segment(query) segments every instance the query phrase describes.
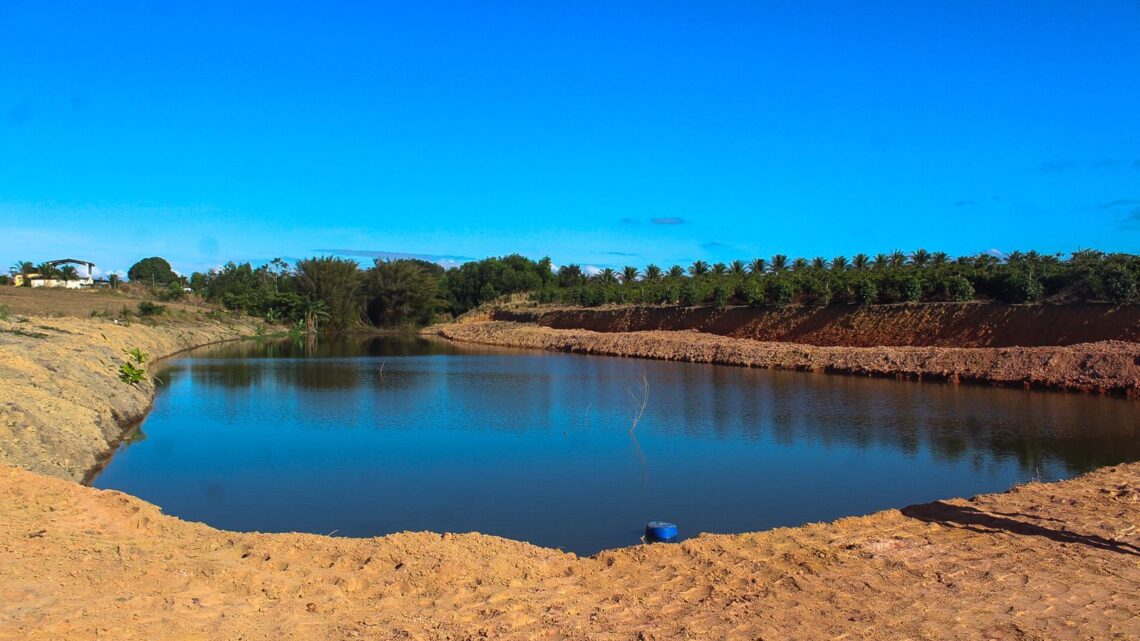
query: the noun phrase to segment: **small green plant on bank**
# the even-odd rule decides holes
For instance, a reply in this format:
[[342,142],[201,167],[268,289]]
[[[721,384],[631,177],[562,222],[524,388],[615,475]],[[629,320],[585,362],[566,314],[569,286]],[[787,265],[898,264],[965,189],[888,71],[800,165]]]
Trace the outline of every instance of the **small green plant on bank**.
[[120,365],[119,372],[119,379],[125,383],[133,385],[142,382],[145,377],[145,371],[142,366],[149,358],[148,354],[136,347],[129,350],[125,350],[128,357],[128,361]]
[[124,362],[119,369],[119,379],[125,383],[133,385],[139,383],[144,379],[145,371],[143,368],[137,367],[129,362]]
[[305,322],[302,320],[298,320],[288,332],[288,336],[291,338],[296,338],[301,336],[305,334]]
[[8,320],[10,313],[10,308],[6,305],[0,305],[0,320]]
[[143,317],[151,317],[161,315],[165,313],[167,309],[166,306],[147,301],[140,301],[137,306],[139,315]]
[[150,356],[145,352],[136,347],[126,351],[127,354],[131,360],[140,365],[144,364]]

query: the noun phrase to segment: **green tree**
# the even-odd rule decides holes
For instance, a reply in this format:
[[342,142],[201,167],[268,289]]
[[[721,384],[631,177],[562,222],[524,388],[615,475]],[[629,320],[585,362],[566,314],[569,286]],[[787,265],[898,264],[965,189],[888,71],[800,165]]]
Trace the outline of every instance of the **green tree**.
[[698,277],[706,275],[709,271],[709,264],[702,260],[696,260],[689,268],[689,274],[694,277]]
[[950,300],[961,302],[972,300],[976,294],[973,285],[967,279],[960,275],[955,275],[948,280],[947,285],[947,295]]
[[632,284],[639,278],[639,270],[634,266],[626,266],[622,268],[621,280],[623,284]]
[[579,265],[575,264],[570,264],[560,267],[557,274],[556,281],[559,287],[566,288],[579,286],[586,282],[586,276]]
[[364,288],[367,301],[366,314],[373,325],[387,327],[412,324],[417,325],[428,325],[443,302],[438,300],[442,268],[437,272],[418,261],[406,260],[389,261],[377,259],[373,267],[366,272]]
[[36,266],[36,271],[42,279],[54,279],[58,274],[57,268],[46,262],[42,262]]
[[786,255],[778,254],[772,257],[771,266],[771,272],[778,274],[785,272],[788,268],[788,258]]
[[1101,278],[1108,300],[1114,303],[1121,304],[1131,302],[1137,298],[1137,276],[1121,265],[1108,265],[1102,271]]
[[826,306],[831,302],[832,292],[827,280],[821,276],[817,275],[809,275],[803,282],[802,289],[807,303],[812,305],[821,306]]
[[754,258],[749,265],[749,272],[754,275],[763,275],[767,269],[767,261],[763,258]]
[[303,309],[303,320],[306,332],[311,334],[319,331],[321,323],[327,321],[330,317],[328,310],[328,306],[324,300],[306,299]]
[[854,287],[855,299],[861,305],[871,305],[878,301],[878,289],[876,284],[872,278],[864,277],[856,281]]
[[127,275],[130,281],[155,285],[165,285],[178,279],[177,275],[173,271],[169,262],[160,257],[148,257],[137,262],[129,268]]
[[27,287],[31,287],[30,278],[31,274],[35,273],[35,265],[30,261],[18,261],[11,267],[11,273],[15,276],[17,275],[22,276],[22,286]]
[[910,255],[910,262],[917,267],[922,268],[926,266],[930,260],[930,253],[926,250],[920,248]]
[[776,306],[781,307],[788,305],[792,303],[796,294],[796,287],[790,278],[786,277],[778,277],[770,280],[766,289],[766,298],[769,303]]
[[712,302],[716,308],[724,308],[728,304],[731,293],[731,291],[727,284],[723,282],[717,282],[713,287],[711,293]]
[[300,292],[311,300],[324,302],[329,327],[336,331],[342,331],[358,323],[361,315],[360,292],[361,284],[360,271],[356,261],[334,257],[319,257],[299,260],[296,267],[297,281]]
[[690,307],[696,305],[698,301],[698,296],[696,287],[692,280],[686,280],[680,289],[679,296],[679,303],[683,306]]
[[900,283],[899,291],[902,301],[915,302],[921,300],[923,291],[921,280],[915,276],[905,276]]
[[662,271],[660,267],[654,264],[648,264],[645,269],[645,280],[651,282],[656,282],[660,280],[662,276]]

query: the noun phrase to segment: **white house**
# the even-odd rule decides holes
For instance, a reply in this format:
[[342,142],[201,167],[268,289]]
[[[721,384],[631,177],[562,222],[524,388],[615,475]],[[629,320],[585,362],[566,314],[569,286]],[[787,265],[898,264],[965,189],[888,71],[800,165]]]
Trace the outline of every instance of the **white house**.
[[[72,280],[67,280],[60,278],[44,278],[38,273],[29,274],[27,278],[31,287],[60,287],[74,289],[94,286],[93,271],[96,265],[90,261],[68,258],[45,262],[45,264],[52,267],[69,264],[86,266],[86,275],[79,274],[79,278]],[[24,284],[24,275],[16,274],[14,280],[17,287]]]

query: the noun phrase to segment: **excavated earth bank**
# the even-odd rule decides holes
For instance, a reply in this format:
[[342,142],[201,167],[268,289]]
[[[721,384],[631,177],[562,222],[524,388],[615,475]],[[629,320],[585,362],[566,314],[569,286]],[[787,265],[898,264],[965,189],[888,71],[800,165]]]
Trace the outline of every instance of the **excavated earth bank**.
[[692,331],[597,332],[583,329],[554,329],[543,326],[503,321],[472,320],[435,327],[432,331],[448,339],[479,344],[594,354],[722,364],[766,368],[977,383],[1134,396],[1140,395],[1140,343],[1113,341],[1052,347],[972,348],[919,347],[825,347],[734,338]]
[[[252,323],[182,322],[153,326],[136,323],[126,327],[109,320],[43,317],[30,317],[21,323],[14,320],[0,321],[0,465],[12,465],[63,478],[80,480],[113,450],[131,424],[146,415],[155,391],[150,377],[132,386],[118,379],[118,367],[128,360],[127,350],[137,348],[154,358],[171,355],[192,347],[252,335],[256,329]],[[155,364],[149,361],[143,368],[152,370]]]
[[971,302],[882,305],[871,306],[835,305],[824,307],[789,306],[781,309],[742,307],[720,309],[705,307],[618,306],[598,308],[545,307],[500,309],[493,312],[491,319],[539,324],[558,329],[586,329],[600,332],[665,331],[695,331],[738,338],[828,346],[862,347],[891,346],[989,347],[1069,345],[1114,340],[1140,342],[1140,305],[1076,304],[1022,305]]
[[[635,546],[587,558],[490,536],[406,533],[371,539],[226,532],[160,514],[159,508],[118,492],[97,490],[71,482],[122,434],[121,422],[145,412],[154,389],[125,386],[113,373],[131,346],[162,356],[246,332],[207,323],[125,328],[93,320],[33,318],[24,323],[1,323],[0,374],[0,595],[0,640],[79,639],[829,639],[1136,639],[1140,628],[1140,462],[1103,469],[1069,482],[1021,485],[1006,493],[938,502],[822,524],[741,535],[704,535],[677,545]],[[722,362],[735,358],[841,372],[845,362],[884,373],[966,375],[996,368],[981,350],[961,350],[961,360],[944,361],[938,352],[868,351],[866,355],[835,353],[821,361],[815,348],[737,340],[697,333],[649,332],[623,336],[496,323],[470,323],[438,330],[461,339],[599,353],[603,335],[614,353]],[[1053,352],[1001,350],[1020,376],[1061,388],[1109,391],[1136,389],[1137,346],[1130,343],[1104,343]]]

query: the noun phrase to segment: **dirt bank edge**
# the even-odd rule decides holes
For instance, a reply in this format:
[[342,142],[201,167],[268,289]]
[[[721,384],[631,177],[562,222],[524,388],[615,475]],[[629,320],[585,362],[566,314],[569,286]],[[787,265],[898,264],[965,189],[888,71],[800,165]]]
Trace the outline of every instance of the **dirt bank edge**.
[[826,346],[859,347],[894,346],[993,347],[1070,345],[1113,340],[1140,342],[1140,304],[1117,305],[1093,303],[1011,305],[1002,303],[968,302],[964,303],[905,303],[873,306],[833,305],[822,307],[795,305],[778,308],[737,306],[727,308],[629,305],[588,308],[547,305],[534,307],[510,306],[489,311],[490,319],[543,325],[556,329],[586,329],[600,332],[663,331],[693,330],[736,338]]
[[479,344],[589,354],[630,357],[917,380],[926,380],[1105,394],[1140,398],[1140,343],[1114,341],[1047,347],[969,348],[923,347],[826,347],[735,338],[692,331],[597,332],[583,329],[556,329],[522,322],[474,320],[431,327],[428,331],[450,340]]
[[193,348],[248,337],[256,332],[255,324],[242,321],[223,322],[209,321],[168,323],[151,326],[139,323],[126,326],[102,319],[27,317],[0,323],[0,463],[70,480],[83,481],[99,468],[149,410],[157,389],[150,375],[134,386],[118,380],[118,367],[127,360],[126,350],[136,348],[150,355],[145,367],[152,375],[161,365],[161,360]]

